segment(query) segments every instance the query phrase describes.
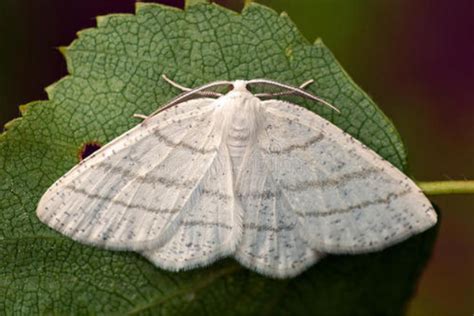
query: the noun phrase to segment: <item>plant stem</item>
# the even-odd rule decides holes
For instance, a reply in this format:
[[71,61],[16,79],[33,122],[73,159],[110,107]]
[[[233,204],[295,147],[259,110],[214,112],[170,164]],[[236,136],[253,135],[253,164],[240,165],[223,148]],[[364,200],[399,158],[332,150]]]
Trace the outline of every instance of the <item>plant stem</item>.
[[458,181],[435,181],[417,182],[417,184],[423,191],[425,193],[429,195],[438,195],[461,194],[474,194],[474,181],[464,180]]

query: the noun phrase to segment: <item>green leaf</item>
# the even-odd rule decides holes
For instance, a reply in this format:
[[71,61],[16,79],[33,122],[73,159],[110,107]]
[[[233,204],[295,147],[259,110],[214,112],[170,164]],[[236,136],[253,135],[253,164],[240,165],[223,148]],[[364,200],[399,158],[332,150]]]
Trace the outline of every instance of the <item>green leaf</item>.
[[223,260],[204,269],[175,273],[162,271],[135,253],[114,252],[83,245],[64,237],[39,222],[35,214],[35,208],[41,196],[52,183],[78,162],[78,154],[83,144],[92,141],[104,144],[136,124],[133,113],[150,113],[179,92],[159,78],[164,73],[179,83],[190,87],[221,79],[254,78],[264,77],[291,84],[299,84],[311,78],[316,80],[309,90],[336,105],[341,111],[340,115],[314,103],[298,100],[303,105],[327,118],[365,143],[402,170],[406,164],[405,150],[392,124],[368,97],[348,76],[320,40],[312,44],[302,37],[289,18],[260,5],[248,5],[240,15],[212,4],[198,3],[183,11],[159,5],[139,4],[135,15],[111,15],[97,18],[98,27],[81,31],[78,39],[62,51],[66,58],[70,75],[47,89],[49,100],[33,102],[20,108],[24,117],[10,122],[5,133],[0,136],[0,274],[0,310],[7,314],[122,314],[126,313],[176,315],[306,315],[310,314],[331,315],[400,314],[414,289],[414,285],[429,255],[436,231],[431,230],[382,252],[355,256],[329,256],[297,278],[281,281],[267,279],[241,267],[231,259]]
[[198,4],[202,4],[200,3],[206,4],[210,2],[209,0],[188,0],[186,1],[185,2],[185,7],[188,8],[191,6]]

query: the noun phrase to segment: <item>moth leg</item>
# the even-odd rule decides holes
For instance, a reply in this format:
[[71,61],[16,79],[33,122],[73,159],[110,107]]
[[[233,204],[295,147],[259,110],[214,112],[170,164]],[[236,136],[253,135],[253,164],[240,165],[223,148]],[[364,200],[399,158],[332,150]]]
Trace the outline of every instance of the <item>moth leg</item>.
[[[162,78],[168,83],[174,87],[184,92],[188,92],[194,90],[192,89],[181,85],[167,77],[165,74],[162,74]],[[195,93],[202,96],[211,97],[219,97],[223,95],[223,94],[211,91],[202,91]]]
[[181,85],[174,81],[170,79],[164,74],[162,74],[162,78],[168,83],[174,87],[183,91],[183,92],[187,92],[192,90],[192,89]]
[[143,114],[133,114],[133,117],[136,118],[142,119],[144,120],[148,118],[149,117]]
[[[260,97],[269,97],[282,96],[295,94],[295,92],[291,90],[286,91],[271,93],[261,93],[255,94],[255,96]],[[297,87],[300,89],[304,89],[309,85],[315,81],[312,79],[306,81]]]
[[304,89],[309,85],[315,81],[313,79],[309,79],[311,80],[308,80],[300,85],[299,88],[300,89]]

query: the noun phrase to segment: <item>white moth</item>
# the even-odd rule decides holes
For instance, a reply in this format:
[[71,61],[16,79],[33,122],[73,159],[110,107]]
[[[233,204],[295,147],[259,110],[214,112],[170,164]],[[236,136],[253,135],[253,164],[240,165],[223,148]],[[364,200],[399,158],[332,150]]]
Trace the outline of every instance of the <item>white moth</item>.
[[[37,209],[39,219],[56,230],[80,242],[109,249],[137,251],[157,266],[167,270],[178,271],[206,265],[224,256],[232,256],[244,266],[270,277],[283,278],[297,275],[328,253],[362,253],[380,250],[425,230],[436,223],[437,217],[429,201],[409,178],[374,152],[334,125],[314,113],[292,103],[273,99],[261,100],[272,95],[295,94],[328,104],[319,98],[298,88],[267,80],[258,79],[247,81],[218,81],[186,92],[161,109],[146,117],[142,123],[112,141],[76,166],[52,185],[42,198]],[[285,92],[270,94],[252,94],[246,88],[254,85],[284,88]],[[208,89],[223,86],[232,86],[231,91],[223,96]]]

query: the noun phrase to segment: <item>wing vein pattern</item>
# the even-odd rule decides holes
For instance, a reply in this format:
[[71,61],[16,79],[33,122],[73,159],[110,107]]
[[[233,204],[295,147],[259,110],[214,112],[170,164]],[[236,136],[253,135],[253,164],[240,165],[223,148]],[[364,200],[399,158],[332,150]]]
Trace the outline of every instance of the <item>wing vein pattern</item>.
[[140,124],[117,138],[77,165],[52,185],[41,199],[37,209],[39,219],[56,230],[80,242],[112,249],[137,251],[159,267],[174,271],[206,265],[224,256],[232,256],[246,267],[272,277],[283,278],[297,275],[329,253],[362,253],[382,249],[433,226],[437,219],[431,204],[414,182],[370,149],[325,119],[297,105],[277,100],[262,101],[246,90],[242,82],[236,81],[232,91],[218,99],[200,98],[179,103],[146,119]]

